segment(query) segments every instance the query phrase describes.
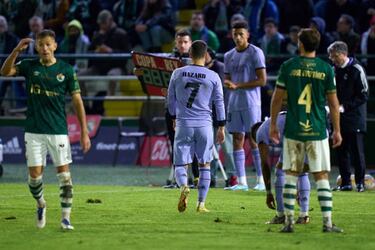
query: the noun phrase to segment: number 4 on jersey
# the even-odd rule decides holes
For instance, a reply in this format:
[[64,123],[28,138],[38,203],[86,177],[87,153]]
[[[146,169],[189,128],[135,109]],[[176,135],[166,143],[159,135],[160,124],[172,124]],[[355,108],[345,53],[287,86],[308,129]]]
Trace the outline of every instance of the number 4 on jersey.
[[305,111],[306,113],[310,113],[311,112],[312,100],[312,94],[311,96],[312,88],[312,84],[307,84],[300,95],[300,96],[298,100],[298,104],[301,105],[305,105]]
[[185,85],[185,89],[188,88],[192,88],[192,91],[188,100],[187,104],[187,108],[192,108],[192,105],[199,90],[200,86],[200,84],[198,83],[189,82]]

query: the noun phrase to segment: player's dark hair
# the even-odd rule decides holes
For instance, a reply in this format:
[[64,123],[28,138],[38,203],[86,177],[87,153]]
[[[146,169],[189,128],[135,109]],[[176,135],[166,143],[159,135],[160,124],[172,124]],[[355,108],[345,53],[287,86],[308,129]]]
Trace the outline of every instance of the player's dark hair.
[[242,28],[247,30],[249,29],[248,22],[245,20],[238,20],[240,21],[235,21],[232,25],[232,29],[242,29]]
[[191,32],[190,34],[189,30],[185,29],[181,29],[177,31],[175,35],[175,38],[180,37],[188,36],[191,40]]
[[251,136],[254,141],[256,141],[256,134],[259,128],[262,124],[264,122],[258,122],[254,124],[251,128]]
[[53,30],[47,29],[45,29],[43,30],[36,35],[36,39],[42,39],[48,37],[50,37],[54,39],[55,41],[56,37],[55,32]]
[[303,30],[302,28],[298,35],[300,41],[303,45],[306,52],[311,52],[315,51],[319,48],[320,40],[320,33],[316,29],[310,28],[304,28]]
[[197,40],[193,42],[190,49],[191,57],[195,59],[197,59],[204,58],[207,51],[207,44],[202,40]]

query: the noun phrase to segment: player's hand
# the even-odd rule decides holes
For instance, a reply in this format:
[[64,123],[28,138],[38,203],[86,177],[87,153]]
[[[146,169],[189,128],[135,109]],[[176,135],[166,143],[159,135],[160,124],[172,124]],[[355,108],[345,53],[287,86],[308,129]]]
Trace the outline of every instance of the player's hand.
[[235,84],[231,81],[227,79],[225,80],[224,81],[224,86],[228,88],[229,89],[233,90],[237,89],[237,85]]
[[269,135],[272,142],[277,145],[278,144],[280,143],[280,136],[278,128],[276,126],[272,126],[271,124],[270,128]]
[[274,197],[272,193],[268,193],[266,199],[266,203],[268,207],[269,208],[275,210],[276,208]]
[[166,88],[161,88],[161,92],[162,96],[166,97],[168,94],[168,89]]
[[106,45],[102,44],[103,45],[98,46],[95,51],[95,52],[100,53],[112,53],[113,51],[113,49]]
[[225,133],[224,129],[226,128],[223,127],[219,127],[219,129],[217,131],[216,137],[216,141],[219,145],[220,144],[224,143],[225,139]]
[[176,125],[176,121],[174,118],[172,121],[173,130],[175,131]]
[[18,44],[15,48],[14,50],[20,52],[24,50],[28,47],[31,42],[33,42],[33,39],[29,38],[23,38],[25,39],[21,39]]
[[335,148],[340,146],[342,142],[342,138],[340,132],[334,131],[333,132],[332,137],[332,141],[333,143],[332,148]]
[[87,153],[90,150],[91,146],[91,142],[89,137],[87,133],[83,133],[82,135],[81,133],[80,145],[81,143],[81,148],[83,152],[83,153]]

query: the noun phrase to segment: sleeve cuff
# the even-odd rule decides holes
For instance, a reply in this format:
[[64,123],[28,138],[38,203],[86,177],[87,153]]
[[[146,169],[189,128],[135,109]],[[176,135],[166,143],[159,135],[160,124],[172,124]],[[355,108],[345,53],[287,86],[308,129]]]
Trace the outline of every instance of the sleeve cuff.
[[217,121],[217,125],[220,126],[225,126],[226,122],[226,120],[221,120],[223,121]]

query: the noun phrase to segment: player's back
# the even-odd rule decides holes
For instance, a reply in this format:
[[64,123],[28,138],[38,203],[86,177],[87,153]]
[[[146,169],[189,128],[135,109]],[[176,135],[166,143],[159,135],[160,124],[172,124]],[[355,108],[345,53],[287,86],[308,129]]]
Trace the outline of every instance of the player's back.
[[318,58],[309,58],[300,56],[290,59],[282,64],[277,82],[277,86],[286,89],[288,96],[288,110],[285,134],[287,138],[304,141],[309,140],[320,140],[326,138],[326,112],[324,107],[326,103],[326,93],[335,92],[335,87],[334,76],[332,68],[328,63]]
[[[259,143],[263,142],[264,143],[268,145],[272,144],[269,136],[269,132],[270,124],[271,119],[266,119],[258,129],[256,135],[256,142]],[[277,119],[277,127],[279,131],[280,135],[280,144],[276,146],[278,146],[282,147],[282,143],[284,131],[285,124],[286,112],[285,111],[281,112],[280,112]]]
[[215,105],[219,104],[219,109],[222,117],[224,113],[224,107],[222,87],[221,81],[217,73],[202,66],[194,65],[189,65],[175,70],[171,79],[172,94],[175,98],[177,126],[198,127],[212,125],[212,101],[214,101]]

